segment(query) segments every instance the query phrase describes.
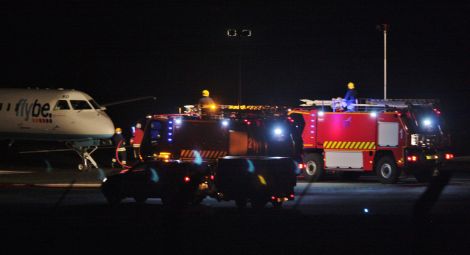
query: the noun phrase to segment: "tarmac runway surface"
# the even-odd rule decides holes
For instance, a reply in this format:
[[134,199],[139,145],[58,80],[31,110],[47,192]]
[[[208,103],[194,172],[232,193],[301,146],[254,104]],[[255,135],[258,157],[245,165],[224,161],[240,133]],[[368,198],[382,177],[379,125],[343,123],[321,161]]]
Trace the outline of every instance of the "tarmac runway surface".
[[232,201],[219,201],[207,197],[201,205],[180,209],[168,208],[162,205],[160,199],[149,199],[143,206],[128,198],[116,207],[109,207],[99,189],[101,179],[114,170],[109,168],[96,169],[82,173],[72,169],[22,166],[14,168],[3,166],[0,170],[0,209],[1,243],[5,252],[25,251],[32,248],[41,252],[81,253],[86,252],[113,252],[131,248],[137,253],[151,252],[170,254],[222,253],[236,254],[397,254],[468,254],[470,249],[470,174],[466,171],[468,163],[450,165],[447,170],[454,169],[450,180],[428,211],[417,212],[416,207],[431,185],[417,183],[413,177],[402,178],[398,184],[390,185],[379,184],[374,176],[365,176],[356,181],[346,182],[333,178],[317,183],[307,183],[300,179],[295,191],[297,199],[285,203],[283,208],[278,210],[269,206],[262,210],[238,210]]

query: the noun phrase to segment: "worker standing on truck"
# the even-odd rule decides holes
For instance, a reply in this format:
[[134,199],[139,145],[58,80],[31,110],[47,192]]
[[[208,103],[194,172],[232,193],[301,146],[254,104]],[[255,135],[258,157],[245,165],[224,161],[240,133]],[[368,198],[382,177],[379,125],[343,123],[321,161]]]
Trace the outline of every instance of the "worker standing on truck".
[[135,128],[133,131],[133,137],[132,137],[130,142],[133,148],[133,151],[134,159],[139,160],[141,160],[140,150],[142,141],[143,139],[144,132],[143,132],[141,123],[137,123],[135,126]]
[[211,114],[215,113],[216,109],[216,105],[214,101],[210,96],[210,95],[209,91],[205,89],[205,90],[202,91],[202,96],[199,100],[198,103],[198,107],[200,111],[201,115],[201,116],[206,117]]
[[350,112],[355,111],[356,98],[357,94],[356,90],[355,89],[355,85],[353,82],[349,82],[347,85],[348,89],[345,95],[344,100],[346,104],[347,111]]

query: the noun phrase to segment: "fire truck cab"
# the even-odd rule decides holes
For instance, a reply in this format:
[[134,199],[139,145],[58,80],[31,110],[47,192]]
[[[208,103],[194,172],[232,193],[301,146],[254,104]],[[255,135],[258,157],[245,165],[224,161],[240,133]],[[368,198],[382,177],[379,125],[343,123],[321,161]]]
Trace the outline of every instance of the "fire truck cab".
[[287,118],[287,110],[271,106],[255,106],[219,105],[202,114],[191,106],[187,106],[186,110],[179,114],[160,114],[147,116],[141,151],[143,159],[160,160],[170,162],[174,161],[185,162],[196,165],[206,165],[208,170],[206,177],[201,186],[204,190],[198,191],[221,200],[235,200],[238,207],[245,207],[247,203],[251,203],[252,207],[262,207],[268,202],[272,202],[274,206],[280,206],[285,201],[294,199],[294,188],[296,184],[296,176],[301,173],[298,164],[301,160],[300,135],[296,137],[292,135],[290,123]]
[[341,103],[334,100],[311,100],[303,99],[302,107],[294,109],[289,112],[289,117],[296,127],[302,134],[303,144],[303,174],[308,181],[318,181],[326,172],[339,172],[343,178],[352,179],[359,177],[363,173],[375,172],[382,183],[396,183],[402,172],[414,175],[419,182],[429,181],[433,174],[438,174],[438,166],[445,160],[453,159],[453,155],[450,151],[450,137],[445,128],[436,100],[412,99],[382,100],[378,99],[363,99],[361,103],[355,104],[355,111],[344,111]]

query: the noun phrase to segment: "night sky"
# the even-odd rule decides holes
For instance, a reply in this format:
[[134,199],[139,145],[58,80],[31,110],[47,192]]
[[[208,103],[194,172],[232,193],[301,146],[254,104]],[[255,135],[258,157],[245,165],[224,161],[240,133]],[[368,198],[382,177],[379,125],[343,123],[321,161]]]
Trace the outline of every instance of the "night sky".
[[[209,89],[213,98],[224,105],[237,103],[239,59],[241,53],[242,102],[248,104],[267,104],[298,105],[300,98],[327,99],[345,95],[347,81],[354,81],[360,97],[383,98],[383,33],[375,29],[378,24],[389,23],[391,27],[388,38],[388,98],[439,98],[452,131],[458,137],[469,138],[469,133],[462,125],[470,119],[470,73],[470,49],[469,2],[429,1],[328,1],[193,1],[189,3],[178,1],[115,1],[106,3],[95,1],[21,1],[1,2],[0,13],[2,17],[0,43],[2,68],[0,78],[0,87],[74,88],[85,91],[102,104],[141,96],[152,95],[158,97],[156,102],[146,101],[119,106],[108,110],[117,125],[123,125],[150,112],[176,111],[178,106],[195,103],[202,89]],[[228,28],[252,30],[252,38],[230,38],[225,35]]]

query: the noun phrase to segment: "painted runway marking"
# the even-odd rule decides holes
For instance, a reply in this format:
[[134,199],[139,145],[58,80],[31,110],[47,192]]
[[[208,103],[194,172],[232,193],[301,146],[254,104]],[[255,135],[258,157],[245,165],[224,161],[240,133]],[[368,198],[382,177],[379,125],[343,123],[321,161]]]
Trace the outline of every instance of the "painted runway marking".
[[0,174],[25,174],[34,173],[31,171],[14,171],[4,170],[0,170]]
[[34,186],[39,187],[59,188],[97,188],[101,186],[101,184],[95,183],[76,183],[71,185],[70,183],[56,183],[52,184],[34,184]]

